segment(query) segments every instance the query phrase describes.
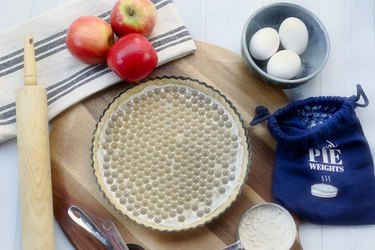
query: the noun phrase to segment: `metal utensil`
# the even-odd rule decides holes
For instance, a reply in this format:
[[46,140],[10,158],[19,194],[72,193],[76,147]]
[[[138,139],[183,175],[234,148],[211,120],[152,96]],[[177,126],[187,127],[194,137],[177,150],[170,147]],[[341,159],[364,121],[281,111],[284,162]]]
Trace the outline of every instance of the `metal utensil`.
[[75,222],[83,228],[97,239],[109,250],[110,250],[114,249],[111,243],[108,238],[95,224],[81,209],[75,206],[70,206],[68,210],[68,214],[72,219]]
[[[273,220],[284,217],[286,221],[282,220],[280,225],[285,226],[290,223],[291,228],[282,236],[287,242],[288,247],[284,246],[286,249],[290,249],[293,245],[296,240],[298,240],[297,235],[297,230],[295,222],[292,216],[286,209],[279,205],[274,203],[268,202],[264,202],[256,205],[249,209],[242,217],[238,226],[237,237],[238,240],[230,245],[220,250],[238,250],[253,249],[253,245],[245,242],[247,237],[247,240],[250,234],[252,239],[256,239],[258,242],[267,242],[267,245],[269,242],[276,243],[274,242],[281,243],[279,238],[272,239],[268,234],[266,239],[262,233],[259,234],[255,233],[251,234],[245,233],[246,236],[241,236],[241,228],[246,228],[253,223],[258,224],[252,228],[259,228],[264,227],[259,225],[269,224],[258,214],[253,211],[269,211],[278,212],[273,216]],[[250,221],[250,218],[257,218],[256,222]],[[272,228],[275,225],[270,224]],[[268,218],[271,215],[267,214]]]
[[75,206],[70,206],[68,210],[68,214],[73,220],[75,222],[91,234],[103,244],[107,249],[116,250],[146,250],[143,246],[135,243],[131,243],[127,244],[122,237],[115,225],[111,220],[104,220],[100,219],[101,223],[99,227],[79,208]]
[[102,225],[102,227],[109,240],[114,248],[115,249],[125,250],[129,250],[129,249],[127,245],[123,239],[121,235],[115,226],[113,222],[109,220],[105,220]]

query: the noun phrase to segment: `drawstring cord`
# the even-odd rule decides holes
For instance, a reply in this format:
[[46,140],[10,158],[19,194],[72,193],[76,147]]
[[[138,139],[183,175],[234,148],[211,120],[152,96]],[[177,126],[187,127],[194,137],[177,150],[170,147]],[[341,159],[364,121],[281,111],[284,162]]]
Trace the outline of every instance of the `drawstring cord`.
[[[354,95],[353,98],[355,98],[355,101],[356,107],[367,107],[369,103],[369,101],[367,97],[360,84],[358,84],[356,85],[357,89],[357,93],[355,97]],[[364,103],[362,104],[358,103],[359,99],[360,101],[361,95],[364,101]]]
[[[357,94],[352,96],[351,98],[355,101],[355,107],[367,107],[369,104],[369,100],[362,88],[360,84],[357,84],[356,86],[357,90]],[[253,126],[268,119],[271,115],[266,107],[262,106],[257,106],[255,110],[256,114],[256,115],[250,123],[251,126]],[[364,103],[358,103],[362,96]]]
[[256,114],[256,115],[250,123],[251,126],[253,126],[269,118],[271,115],[266,107],[262,106],[257,106],[255,110]]

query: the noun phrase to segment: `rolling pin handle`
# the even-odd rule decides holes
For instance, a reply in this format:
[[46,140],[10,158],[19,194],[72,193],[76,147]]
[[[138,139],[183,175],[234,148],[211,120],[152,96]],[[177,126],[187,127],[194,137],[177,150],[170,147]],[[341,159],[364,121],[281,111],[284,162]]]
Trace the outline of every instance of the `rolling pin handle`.
[[37,84],[36,69],[35,54],[33,37],[30,35],[26,35],[24,38],[24,83],[26,86],[35,85]]

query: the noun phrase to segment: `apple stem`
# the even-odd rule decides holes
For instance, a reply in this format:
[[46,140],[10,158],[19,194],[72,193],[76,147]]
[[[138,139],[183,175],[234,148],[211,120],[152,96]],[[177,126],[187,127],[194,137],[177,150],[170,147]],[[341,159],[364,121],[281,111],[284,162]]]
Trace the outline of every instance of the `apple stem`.
[[136,13],[135,12],[134,9],[129,7],[128,10],[129,15],[132,16]]

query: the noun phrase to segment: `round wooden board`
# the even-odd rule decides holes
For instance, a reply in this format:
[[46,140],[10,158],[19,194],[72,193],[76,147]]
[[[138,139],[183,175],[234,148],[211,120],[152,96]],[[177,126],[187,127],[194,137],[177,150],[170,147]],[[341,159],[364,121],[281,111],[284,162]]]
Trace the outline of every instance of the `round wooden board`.
[[[236,241],[237,227],[241,217],[245,211],[255,204],[266,201],[271,201],[271,183],[274,158],[275,143],[264,124],[253,127],[247,126],[251,139],[252,155],[249,178],[239,197],[226,212],[212,222],[203,227],[188,231],[173,233],[164,233],[150,230],[134,224],[115,211],[100,191],[93,172],[91,157],[91,149],[93,134],[97,121],[108,104],[118,93],[126,88],[126,83],[119,83],[79,103],[62,113],[52,121],[52,129],[50,134],[54,212],[56,218],[69,239],[77,249],[104,249],[97,240],[80,228],[68,217],[67,210],[69,206],[76,205],[86,212],[98,225],[101,219],[112,219],[127,242],[137,242],[149,249],[220,249]],[[196,42],[198,48],[195,53],[162,66],[156,69],[150,78],[154,76],[168,75],[185,76],[203,81],[217,89],[233,102],[246,124],[253,118],[255,107],[261,104],[267,106],[271,112],[285,105],[288,100],[282,90],[266,84],[249,72],[239,55],[219,47],[201,42]]]

